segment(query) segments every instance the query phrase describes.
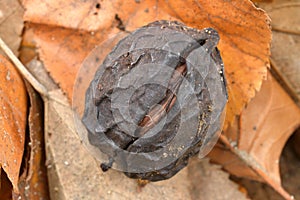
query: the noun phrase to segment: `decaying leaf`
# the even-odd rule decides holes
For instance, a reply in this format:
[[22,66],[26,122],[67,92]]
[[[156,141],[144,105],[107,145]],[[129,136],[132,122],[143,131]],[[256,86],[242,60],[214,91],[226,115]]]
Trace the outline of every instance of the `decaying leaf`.
[[[41,2],[37,0],[24,0],[23,4],[26,9],[24,19],[33,23],[41,24],[45,24],[53,26],[58,26],[67,28],[91,31],[98,31],[109,30],[114,27],[124,28],[124,24],[122,22],[123,17],[129,18],[130,17],[135,19],[135,24],[143,25],[156,19],[170,19],[170,16],[163,14],[165,10],[157,9],[157,7],[161,2],[157,1],[157,2],[149,0],[145,1],[129,1],[131,0],[123,1],[119,0],[115,1],[82,1],[84,2],[69,0],[65,1],[55,0],[57,1],[49,0]],[[136,16],[137,11],[138,12],[146,13],[142,16]]]
[[189,164],[188,171],[188,175],[191,181],[191,190],[190,188],[192,199],[215,200],[233,199],[244,200],[248,199],[245,194],[240,191],[238,185],[229,179],[229,174],[221,170],[221,166],[209,163],[209,159],[202,159],[204,160],[196,159],[192,159]]
[[30,106],[28,120],[30,137],[29,138],[29,143],[26,144],[27,154],[24,160],[25,160],[23,174],[21,174],[19,182],[19,187],[20,191],[19,198],[27,200],[35,200],[42,199],[46,200],[49,199],[48,183],[47,178],[47,170],[45,164],[45,159],[44,144],[43,107],[42,100],[29,84],[26,85],[30,100]]
[[38,46],[39,46],[40,56],[47,69],[55,80],[71,100],[72,99],[73,89],[74,84],[77,73],[82,63],[85,58],[89,53],[99,42],[103,40],[103,35],[99,33],[93,33],[82,31],[78,31],[56,27],[52,27],[40,25],[31,25],[31,28],[35,34],[34,38]]
[[23,152],[24,151],[25,133],[27,110],[27,96],[25,87],[22,79],[17,71],[13,65],[2,56],[0,54],[0,120],[0,165],[2,169],[6,172],[9,179],[12,183],[15,192],[18,192],[18,188],[19,172],[22,160]]
[[299,55],[300,47],[299,43],[300,41],[300,2],[297,0],[286,1],[282,0],[275,0],[271,3],[260,3],[259,6],[265,9],[268,13],[272,19],[272,44],[271,49],[272,69],[281,80],[281,84],[285,86],[285,88],[298,104],[300,107],[300,59]]
[[300,110],[288,95],[279,85],[270,74],[268,80],[264,82],[263,86],[261,90],[242,113],[238,120],[221,136],[221,143],[210,153],[210,157],[215,161],[221,164],[226,170],[235,175],[265,182],[270,185],[286,199],[290,198],[289,194],[281,187],[279,168],[279,158],[284,145],[293,132],[300,124]]
[[[84,58],[94,46],[107,38],[109,34],[115,33],[118,29],[131,31],[150,22],[160,19],[166,19],[179,20],[192,27],[200,29],[207,27],[215,28],[220,34],[221,38],[219,47],[225,64],[225,68],[228,81],[229,99],[226,121],[229,122],[233,121],[235,115],[239,114],[250,99],[254,97],[256,91],[260,90],[261,82],[266,76],[267,68],[269,61],[269,45],[271,36],[269,26],[269,19],[263,11],[255,8],[251,2],[246,0],[242,1],[228,1],[222,0],[206,1],[203,0],[199,1],[139,1],[89,2],[72,4],[70,0],[63,3],[53,2],[38,3],[35,1],[24,1],[23,3],[26,8],[25,19],[33,23],[41,23],[49,26],[42,26],[36,25],[37,32],[36,36],[41,57],[44,62],[47,69],[51,74],[54,79],[68,95],[71,99],[75,76]],[[75,29],[82,29],[95,32],[87,32],[83,33]],[[59,27],[70,28],[74,29],[63,29]],[[229,123],[225,123],[226,128]],[[97,37],[98,33],[102,35]]]
[[[23,9],[18,0],[1,0],[0,5],[0,36],[8,45],[11,48],[15,55],[18,55],[18,51],[21,40],[21,35],[23,28]],[[0,49],[0,54],[4,55],[4,53]]]
[[222,0],[214,1],[194,1],[172,1],[168,3],[169,7],[175,12],[174,16],[178,16],[183,21],[189,25],[199,28],[208,27],[213,27],[219,32],[221,40],[218,46],[220,50],[224,63],[228,87],[229,99],[226,116],[225,129],[234,119],[235,115],[239,114],[249,100],[255,96],[255,92],[260,89],[262,81],[266,76],[269,63],[271,32],[269,26],[269,19],[263,11],[255,8],[250,1],[226,1]]
[[34,41],[34,34],[32,29],[28,28],[28,26],[25,27],[27,27],[23,34],[21,45],[19,49],[20,53],[19,58],[22,63],[25,64],[29,63],[32,60],[36,57],[37,57],[36,45]]
[[[280,170],[282,182],[283,187],[293,195],[295,200],[300,198],[299,182],[300,178],[300,170],[299,172],[300,161],[299,157],[295,152],[293,148],[293,143],[295,140],[295,133],[289,139],[284,148],[280,157]],[[275,200],[280,200],[284,199],[277,193],[275,193],[273,189],[269,187],[266,187],[265,183],[258,182],[256,181],[252,181],[248,179],[241,179],[234,177],[237,182],[242,185],[247,189],[248,193],[252,200],[270,199]],[[299,143],[296,144],[299,146]]]

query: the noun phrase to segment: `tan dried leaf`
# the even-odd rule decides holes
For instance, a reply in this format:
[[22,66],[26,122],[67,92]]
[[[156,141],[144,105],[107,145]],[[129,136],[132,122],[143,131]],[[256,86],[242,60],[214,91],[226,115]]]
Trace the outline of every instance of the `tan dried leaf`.
[[215,161],[223,165],[226,170],[235,175],[265,182],[271,186],[286,199],[290,199],[292,197],[282,188],[281,183],[279,169],[279,158],[282,150],[287,140],[293,132],[300,124],[300,110],[290,97],[269,74],[268,80],[264,82],[261,90],[242,113],[239,119],[222,135],[219,143],[209,155]]
[[220,165],[217,165],[209,163],[209,159],[205,159],[201,160],[197,158],[193,158],[189,164],[188,169],[188,175],[191,181],[191,193],[192,199],[209,200],[214,200],[235,199],[244,200],[248,199],[245,194],[240,191],[238,185],[229,179],[229,174],[223,171]]
[[[23,17],[24,11],[18,0],[1,0],[0,3],[0,36],[8,45],[11,48],[15,55],[18,55],[18,50],[20,46],[21,40],[21,36],[23,28]],[[4,55],[4,54],[0,48],[0,54]]]

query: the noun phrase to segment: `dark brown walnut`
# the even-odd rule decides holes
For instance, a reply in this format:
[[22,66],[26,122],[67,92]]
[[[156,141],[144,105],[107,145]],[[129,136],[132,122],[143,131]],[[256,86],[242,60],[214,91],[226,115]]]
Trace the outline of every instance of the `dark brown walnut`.
[[100,165],[104,172],[112,167],[118,170],[122,170],[128,177],[156,181],[170,178],[187,165],[189,157],[199,153],[204,155],[221,127],[223,111],[227,101],[226,85],[223,70],[223,64],[217,46],[219,35],[214,29],[210,28],[199,30],[188,27],[181,23],[173,21],[156,21],[138,29],[120,41],[106,58],[96,73],[86,93],[85,111],[83,121],[88,131],[88,142],[100,150],[108,159]]

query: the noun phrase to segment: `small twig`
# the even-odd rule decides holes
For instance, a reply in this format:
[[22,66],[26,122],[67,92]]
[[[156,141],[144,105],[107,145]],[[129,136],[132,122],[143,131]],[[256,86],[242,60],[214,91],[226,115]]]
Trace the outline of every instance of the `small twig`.
[[0,36],[0,46],[3,50],[5,53],[14,64],[19,71],[24,77],[40,94],[44,96],[48,96],[48,91],[45,86],[40,83],[26,68],[21,62],[14,54],[11,50],[5,43]]

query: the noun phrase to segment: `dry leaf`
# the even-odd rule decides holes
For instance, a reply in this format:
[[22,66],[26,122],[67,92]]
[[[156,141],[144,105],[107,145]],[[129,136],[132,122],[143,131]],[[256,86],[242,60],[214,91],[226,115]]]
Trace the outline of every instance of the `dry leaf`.
[[[293,147],[293,143],[295,140],[295,133],[289,139],[284,148],[280,157],[280,168],[282,183],[283,187],[292,193],[295,199],[299,199],[300,197],[299,183],[300,177],[300,171],[299,169],[300,165],[300,161],[299,157],[295,153]],[[266,186],[264,183],[253,181],[246,179],[240,179],[235,177],[236,181],[240,184],[247,188],[248,193],[252,200],[270,199],[275,200],[282,200],[283,198],[271,188]],[[298,145],[299,147],[299,142]]]
[[261,10],[256,9],[250,1],[230,1],[218,0],[216,1],[181,1],[180,3],[173,1],[169,2],[169,6],[175,12],[174,16],[178,16],[183,21],[189,25],[199,28],[208,27],[213,27],[219,32],[221,40],[218,46],[221,52],[224,63],[228,87],[229,99],[226,116],[225,129],[234,119],[235,115],[238,115],[251,98],[255,97],[255,92],[260,89],[262,81],[266,76],[269,61],[271,33],[268,25],[270,20],[265,13]]
[[290,196],[281,186],[279,170],[279,158],[284,145],[292,133],[300,124],[300,110],[287,94],[270,75],[268,80],[264,82],[263,86],[261,90],[242,113],[240,117],[236,122],[235,125],[230,127],[221,137],[222,144],[220,144],[210,153],[210,157],[215,161],[221,164],[227,170],[234,175],[253,179],[266,182],[284,197],[288,199]]
[[[36,3],[36,1],[24,1],[23,3],[26,8],[25,19],[34,23],[41,23],[48,26],[35,26],[37,43],[40,48],[39,51],[45,66],[55,80],[67,94],[71,100],[75,76],[85,56],[90,52],[94,45],[99,44],[111,34],[116,32],[116,28],[131,30],[146,24],[151,21],[162,19],[174,19],[179,20],[189,25],[200,29],[209,26],[218,30],[220,34],[221,38],[219,46],[224,61],[228,81],[229,97],[229,101],[226,122],[231,122],[235,115],[239,114],[250,99],[254,97],[256,91],[260,89],[262,79],[265,78],[269,61],[269,45],[271,36],[269,26],[269,19],[263,11],[256,9],[250,1],[234,1],[214,0],[214,2],[209,1],[145,1],[137,3],[133,1],[101,2],[81,2],[74,3],[71,1],[54,1],[42,3]],[[94,32],[82,32],[71,29],[58,28],[61,27],[89,30],[97,30]]]
[[89,32],[78,31],[56,27],[51,27],[39,25],[32,25],[31,28],[33,29],[35,36],[35,40],[40,49],[40,57],[50,74],[63,90],[71,100],[72,99],[73,89],[75,78],[81,64],[85,58],[89,53],[97,44],[103,40],[103,35],[97,33],[93,34]]
[[30,140],[26,147],[28,154],[25,159],[25,168],[22,175],[20,177],[19,185],[20,191],[20,195],[15,199],[36,200],[42,199],[44,200],[49,199],[48,183],[47,178],[47,170],[45,164],[44,140],[43,111],[43,107],[42,100],[29,84],[26,84],[27,90],[29,94],[30,100],[30,107],[28,121],[29,126]]
[[20,53],[19,58],[22,63],[25,64],[29,63],[32,60],[37,57],[36,44],[34,41],[34,34],[32,28],[31,30],[27,24],[25,28],[27,30],[25,31],[24,31],[20,48],[19,49]]
[[201,160],[197,158],[193,158],[189,164],[188,169],[188,174],[192,184],[191,191],[192,199],[215,200],[233,199],[246,200],[246,195],[239,190],[239,186],[235,183],[228,179],[230,175],[223,171],[219,165],[210,164],[208,159]]
[[[1,0],[0,3],[0,36],[8,45],[11,48],[15,55],[18,55],[18,50],[20,45],[21,39],[21,35],[23,28],[23,9],[18,0]],[[0,54],[4,55],[4,53],[0,49]]]
[[272,57],[272,68],[283,82],[290,95],[294,96],[294,99],[300,107],[300,59],[299,55],[300,47],[299,43],[300,41],[300,2],[297,0],[288,1],[282,0],[275,0],[271,3],[264,3],[258,4],[266,10],[272,19],[272,24],[273,36],[271,52],[272,52],[271,59]]
[[[141,22],[144,24],[152,20],[159,15],[156,8],[152,8],[158,3],[150,0],[140,2],[128,0],[126,1],[77,1],[69,0],[65,1],[55,0],[57,1],[49,0],[41,2],[38,0],[23,0],[23,4],[26,9],[24,19],[33,23],[64,27],[67,28],[91,31],[101,31],[108,30],[119,25],[120,21],[116,19],[117,14],[123,17],[123,15],[130,16],[140,23]],[[146,13],[142,18],[136,16],[135,13],[139,10]]]
[[4,170],[6,172],[9,179],[12,183],[15,192],[18,192],[18,184],[20,165],[21,165],[24,148],[25,136],[26,121],[27,111],[27,96],[25,87],[22,79],[17,71],[12,64],[0,55],[0,100],[0,145],[0,165]]

